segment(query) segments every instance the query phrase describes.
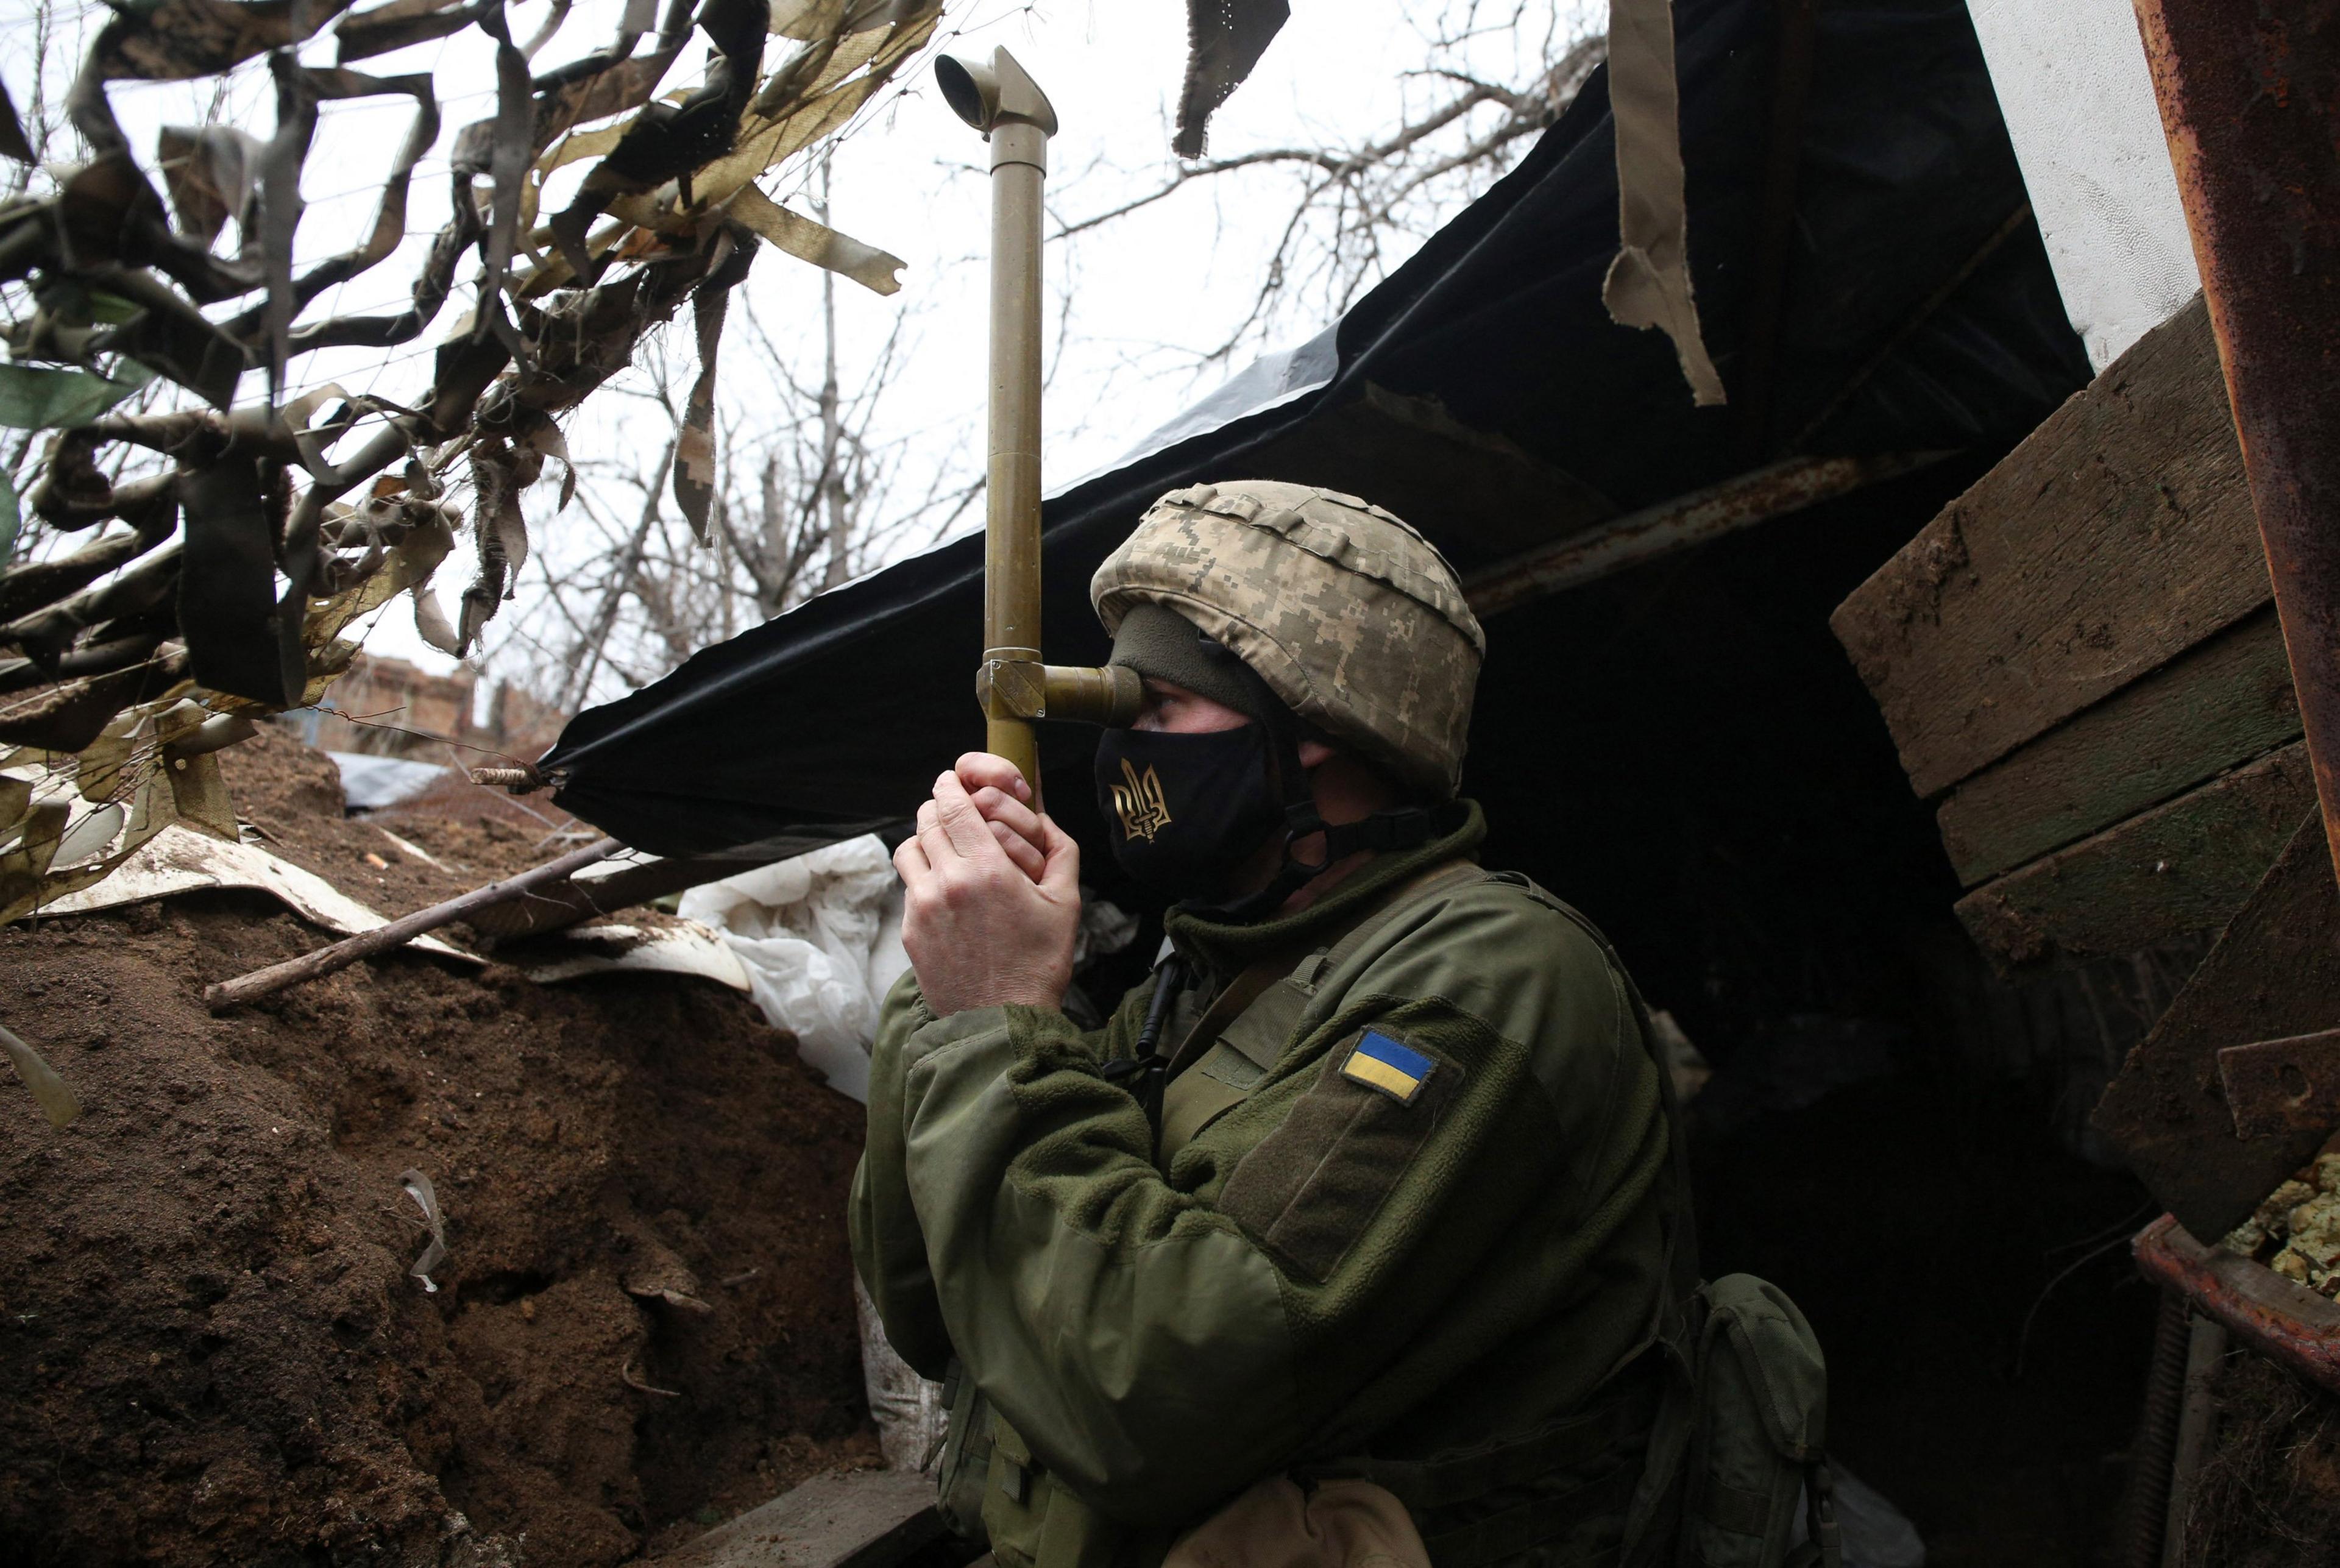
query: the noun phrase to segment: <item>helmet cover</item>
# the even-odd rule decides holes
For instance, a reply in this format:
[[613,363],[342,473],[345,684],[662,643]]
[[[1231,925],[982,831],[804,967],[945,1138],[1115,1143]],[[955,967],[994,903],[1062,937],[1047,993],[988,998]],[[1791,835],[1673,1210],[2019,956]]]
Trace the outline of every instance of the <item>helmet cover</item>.
[[1300,718],[1361,753],[1409,789],[1430,799],[1446,799],[1457,789],[1484,639],[1449,563],[1421,534],[1388,511],[1341,492],[1281,481],[1245,481],[1189,487],[1163,496],[1099,569],[1091,583],[1091,601],[1109,635],[1135,604],[1153,602],[1176,612],[1243,659]]

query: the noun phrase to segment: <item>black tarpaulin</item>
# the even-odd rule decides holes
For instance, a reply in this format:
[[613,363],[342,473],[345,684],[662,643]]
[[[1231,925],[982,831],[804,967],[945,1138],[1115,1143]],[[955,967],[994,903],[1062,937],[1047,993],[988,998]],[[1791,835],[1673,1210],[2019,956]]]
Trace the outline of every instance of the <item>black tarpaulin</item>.
[[[1050,497],[1045,509],[1045,645],[1052,661],[1095,662],[1106,650],[1085,594],[1093,569],[1162,491],[1202,480],[1262,476],[1325,483],[1318,439],[1364,400],[1388,394],[1442,410],[1467,432],[1590,488],[1616,510],[1653,504],[1787,453],[1860,453],[2008,446],[2089,377],[2085,355],[2064,314],[1963,0],[1831,5],[1820,9],[1796,157],[1793,216],[1768,396],[1745,396],[1779,58],[1772,5],[1761,0],[1679,0],[1677,29],[1693,279],[1706,337],[1735,404],[1696,411],[1664,336],[1617,327],[1601,304],[1601,282],[1618,244],[1617,193],[1605,75],[1599,73],[1521,164],[1317,340],[1255,365],[1122,463]],[[907,815],[953,756],[981,742],[972,683],[980,641],[981,539],[969,535],[833,591],[694,658],[665,680],[576,719],[540,766],[561,778],[558,803],[629,843],[660,853],[699,851],[807,829],[843,830]],[[1050,801],[1078,832],[1091,740],[1078,730],[1049,726],[1042,738]],[[1537,525],[1515,516],[1492,530],[1399,505],[1464,571],[1492,558],[1491,539]],[[1750,400],[1769,408],[1762,432],[1746,425]]]

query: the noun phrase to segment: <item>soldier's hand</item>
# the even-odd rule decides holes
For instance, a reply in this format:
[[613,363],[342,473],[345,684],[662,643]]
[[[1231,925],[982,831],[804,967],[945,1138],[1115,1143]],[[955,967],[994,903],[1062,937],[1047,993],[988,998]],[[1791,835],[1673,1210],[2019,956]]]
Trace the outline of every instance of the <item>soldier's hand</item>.
[[[958,758],[953,771],[1011,860],[1036,882],[1044,873],[1048,843],[1036,813],[1030,808],[1031,788],[1014,766],[1003,758],[986,752],[969,752]],[[919,827],[926,828],[937,808],[932,800],[920,809]]]
[[[1071,978],[1074,941],[1079,922],[1078,850],[1073,840],[1045,816],[1031,816],[1041,860],[1036,876],[1016,861],[954,770],[937,777],[932,800],[919,813],[919,831],[898,848],[893,859],[906,887],[903,939],[927,1004],[939,1015],[995,1004],[1059,1007]],[[1023,832],[1009,833],[1027,849],[1036,848]]]

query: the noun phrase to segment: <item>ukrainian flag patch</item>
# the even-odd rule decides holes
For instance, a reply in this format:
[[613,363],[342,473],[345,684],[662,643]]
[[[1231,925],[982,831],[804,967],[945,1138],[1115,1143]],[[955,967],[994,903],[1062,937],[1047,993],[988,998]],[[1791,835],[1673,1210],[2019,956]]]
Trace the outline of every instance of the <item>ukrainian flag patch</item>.
[[1341,1068],[1343,1077],[1385,1094],[1403,1106],[1412,1104],[1439,1066],[1435,1060],[1377,1031],[1368,1029]]

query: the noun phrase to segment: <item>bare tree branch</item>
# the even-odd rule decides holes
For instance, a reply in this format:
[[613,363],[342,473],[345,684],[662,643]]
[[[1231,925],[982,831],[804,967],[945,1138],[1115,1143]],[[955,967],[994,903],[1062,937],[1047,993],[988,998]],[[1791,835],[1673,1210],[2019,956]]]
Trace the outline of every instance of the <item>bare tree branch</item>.
[[1247,225],[1258,224],[1265,203],[1261,185],[1281,173],[1288,181],[1285,214],[1257,288],[1240,321],[1198,359],[1201,365],[1224,362],[1294,307],[1309,308],[1314,322],[1338,313],[1387,273],[1393,253],[1401,253],[1506,171],[1522,145],[1554,123],[1605,56],[1605,36],[1564,35],[1554,26],[1532,50],[1536,63],[1516,81],[1498,80],[1462,64],[1465,45],[1500,33],[1525,45],[1532,15],[1524,3],[1486,12],[1475,0],[1449,3],[1423,33],[1426,63],[1403,79],[1436,85],[1437,94],[1391,131],[1351,145],[1284,144],[1179,164],[1147,187],[1084,216],[1057,218],[1051,240],[1069,241],[1097,233],[1197,185],[1233,184],[1244,194],[1227,208]]

